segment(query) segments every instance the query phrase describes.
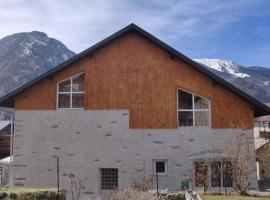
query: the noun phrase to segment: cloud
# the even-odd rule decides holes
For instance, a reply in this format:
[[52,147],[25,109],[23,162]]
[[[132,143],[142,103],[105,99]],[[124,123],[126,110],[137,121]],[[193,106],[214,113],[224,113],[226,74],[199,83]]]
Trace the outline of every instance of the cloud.
[[184,0],[180,1],[176,0],[169,1],[157,0],[151,0],[147,1],[143,0],[134,1],[120,0],[80,0],[76,1],[72,0],[42,0],[38,1],[32,0],[11,0],[7,1],[0,1],[0,38],[13,33],[36,30],[43,31],[50,36],[60,40],[75,52],[79,52],[132,22],[134,22],[170,44],[178,43],[184,47],[188,47],[187,40],[198,42],[202,40],[210,40],[216,37],[225,29],[233,23],[238,23],[244,16],[258,13],[256,9],[259,5],[258,1],[254,0],[230,0],[226,1],[220,0],[196,0],[192,1],[188,0]]

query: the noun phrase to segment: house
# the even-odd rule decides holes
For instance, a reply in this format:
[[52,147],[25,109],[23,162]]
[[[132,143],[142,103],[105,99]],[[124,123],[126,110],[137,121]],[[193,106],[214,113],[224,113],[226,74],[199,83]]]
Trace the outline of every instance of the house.
[[7,187],[9,185],[10,169],[10,157],[7,157],[0,160],[0,187]]
[[11,127],[11,121],[9,120],[0,120],[0,159],[2,159],[10,156],[10,145]]
[[255,119],[255,125],[254,129],[255,141],[256,156],[257,162],[258,177],[260,189],[264,190],[265,189],[270,189],[270,114],[269,116],[265,116],[261,117]]
[[[258,188],[257,182],[254,139],[253,135],[254,117],[270,114],[270,108],[251,97],[217,76],[199,64],[193,61],[137,26],[131,24],[27,84],[0,99],[0,106],[14,108],[14,131],[11,187],[57,187],[57,159],[59,157],[60,187],[70,189],[69,174],[73,174],[82,181],[85,187],[84,193],[89,195],[98,193],[105,190],[127,187],[135,180],[145,177],[157,176],[160,188],[167,188],[171,190],[177,190],[188,182],[190,188],[200,188],[205,184],[195,177],[200,172],[202,161],[208,161],[208,165],[204,167],[204,172],[207,176],[210,188],[232,187],[232,181],[224,182],[230,178],[226,170],[226,154],[224,150],[224,141],[232,142],[238,134],[244,134],[252,144],[252,150],[250,154],[250,162],[252,166],[250,173],[250,188]],[[216,177],[217,171],[224,170],[220,175]]]
[[11,139],[10,141],[11,133],[11,120],[0,120],[0,187],[4,187],[4,186],[8,185],[9,177],[10,161],[9,163],[10,155],[10,149],[11,151],[10,145]]

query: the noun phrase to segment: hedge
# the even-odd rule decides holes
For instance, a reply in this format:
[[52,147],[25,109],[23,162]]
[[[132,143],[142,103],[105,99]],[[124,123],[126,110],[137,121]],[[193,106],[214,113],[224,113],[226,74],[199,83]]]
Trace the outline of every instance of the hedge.
[[[21,189],[17,191],[16,190],[12,190],[0,191],[0,200],[41,200],[58,200],[58,196],[57,191],[53,190],[34,190],[24,189],[26,190]],[[59,200],[65,200],[66,198],[65,192],[63,191],[61,191],[59,196]]]
[[168,200],[185,200],[185,194],[183,193],[177,192],[179,193],[170,193],[166,195],[168,196],[166,196]]

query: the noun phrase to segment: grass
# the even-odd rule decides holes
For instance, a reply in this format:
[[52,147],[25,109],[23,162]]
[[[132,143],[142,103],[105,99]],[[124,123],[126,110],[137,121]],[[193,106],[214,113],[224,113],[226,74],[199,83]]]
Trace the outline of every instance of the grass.
[[203,200],[270,200],[270,197],[251,197],[239,196],[223,195],[209,195],[205,196],[202,196]]

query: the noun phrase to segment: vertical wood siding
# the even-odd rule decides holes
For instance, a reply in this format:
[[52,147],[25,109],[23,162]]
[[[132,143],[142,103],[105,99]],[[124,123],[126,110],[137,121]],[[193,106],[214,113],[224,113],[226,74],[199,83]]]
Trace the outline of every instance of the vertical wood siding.
[[177,58],[173,57],[166,51],[136,33],[130,32],[99,50],[93,55],[84,58],[75,64],[47,79],[40,82],[17,97],[15,101],[15,107],[17,110],[26,109],[56,109],[56,86],[57,82],[77,73],[85,71],[85,85],[86,90],[85,109],[130,109],[130,128],[177,128],[177,88],[183,88],[211,99],[212,107],[212,128],[253,128],[253,110],[250,104],[240,97],[226,88],[218,84],[215,84],[212,80],[195,69]]

